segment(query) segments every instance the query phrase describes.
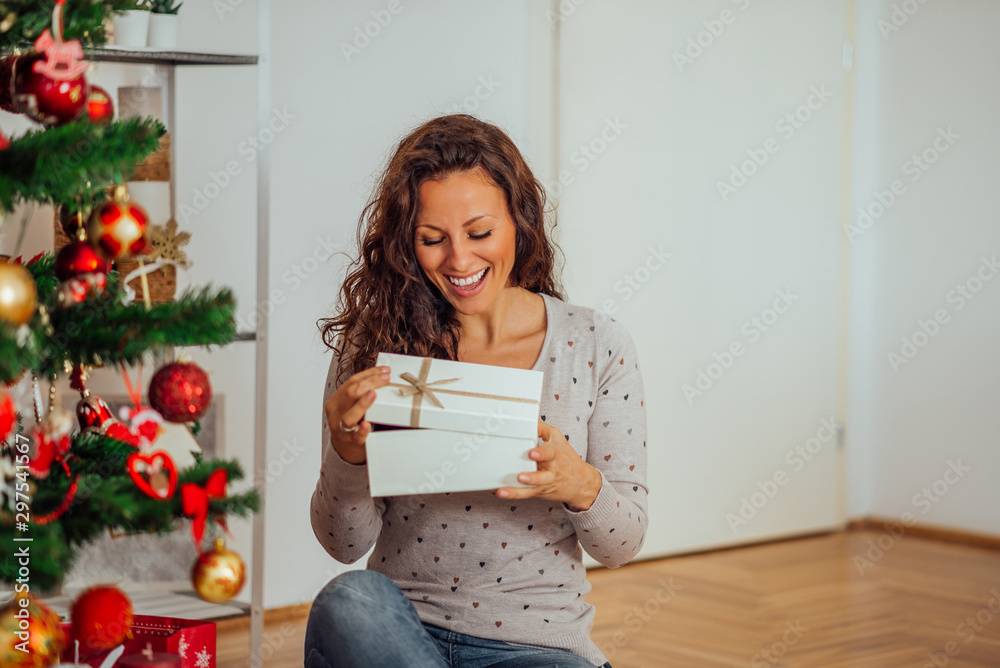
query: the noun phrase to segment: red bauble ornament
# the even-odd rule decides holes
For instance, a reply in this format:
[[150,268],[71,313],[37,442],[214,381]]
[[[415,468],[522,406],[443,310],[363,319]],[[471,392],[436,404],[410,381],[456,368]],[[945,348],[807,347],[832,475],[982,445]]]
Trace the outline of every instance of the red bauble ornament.
[[189,422],[196,421],[203,417],[211,401],[212,393],[208,374],[194,363],[182,362],[175,362],[160,368],[150,381],[149,392],[150,405],[160,413],[169,422]]
[[114,105],[109,93],[98,85],[91,84],[89,95],[87,99],[86,110],[87,116],[92,123],[108,123],[112,121],[114,117]]
[[85,431],[100,432],[110,424],[114,423],[115,420],[109,407],[103,399],[97,396],[91,395],[80,400],[77,405],[76,411],[81,429]]
[[10,147],[10,141],[6,135],[0,129],[0,150],[4,150]]
[[60,280],[65,280],[85,274],[96,273],[107,273],[108,269],[107,261],[102,257],[92,245],[85,241],[73,241],[61,249],[55,260],[55,274]]
[[8,392],[4,391],[0,391],[0,442],[4,442],[11,432],[16,422],[16,407]]
[[108,200],[96,207],[91,215],[88,227],[88,237],[98,250],[107,258],[113,260],[129,259],[134,255],[142,255],[148,251],[148,242],[146,234],[149,222],[148,215],[144,209],[130,200],[126,186],[120,185],[112,188]]
[[91,653],[103,652],[114,648],[124,641],[133,624],[133,610],[131,601],[121,590],[112,586],[95,586],[85,591],[76,598],[71,610],[71,615],[74,639],[80,641],[81,650]]
[[78,119],[85,111],[89,94],[89,85],[82,74],[65,78],[56,78],[47,74],[45,68],[46,56],[38,53],[17,57],[12,66],[12,101],[17,111],[25,114],[37,122],[47,125],[55,125],[69,122]]

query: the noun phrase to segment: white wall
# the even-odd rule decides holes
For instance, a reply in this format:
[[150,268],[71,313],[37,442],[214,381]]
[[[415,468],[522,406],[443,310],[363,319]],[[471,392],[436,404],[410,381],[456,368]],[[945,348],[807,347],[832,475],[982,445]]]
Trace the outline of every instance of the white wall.
[[[993,260],[1000,251],[1000,228],[997,224],[996,157],[1000,152],[996,113],[1000,100],[995,68],[1000,52],[994,29],[1000,22],[1000,5],[986,0],[957,0],[945,3],[905,3],[915,14],[893,13],[893,2],[859,3],[856,149],[853,223],[857,224],[857,207],[868,207],[897,179],[903,193],[853,241],[850,380],[848,431],[850,515],[901,519],[906,512],[922,523],[1000,535],[998,472],[1000,468],[1000,384],[995,380],[1000,358],[1000,280],[978,281],[984,257]],[[925,327],[937,333],[924,340],[920,323],[932,321],[937,313],[945,323]],[[924,171],[911,160],[927,150],[932,164]],[[980,291],[969,301],[960,295],[957,285]],[[952,462],[969,468],[960,475],[949,471]],[[904,337],[918,344],[904,357]],[[935,139],[950,129],[957,139]],[[934,142],[948,150],[935,156]],[[983,269],[983,276],[995,276],[997,269]]]

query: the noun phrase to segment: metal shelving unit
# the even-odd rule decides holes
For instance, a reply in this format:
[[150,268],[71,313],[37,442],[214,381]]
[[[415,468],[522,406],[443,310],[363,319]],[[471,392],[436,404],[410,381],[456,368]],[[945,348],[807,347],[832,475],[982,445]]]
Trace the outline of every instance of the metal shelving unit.
[[[258,103],[257,128],[259,133],[267,126],[270,103],[269,61],[270,37],[269,26],[270,0],[260,0],[258,8],[260,55],[244,54],[220,54],[105,47],[88,50],[84,58],[94,62],[159,65],[167,68],[168,128],[173,127],[178,110],[175,88],[175,68],[181,66],[256,66],[258,73]],[[237,333],[236,342],[253,342],[256,347],[255,364],[255,416],[253,446],[253,471],[266,470],[266,451],[267,347],[260,342],[266,341],[268,321],[262,312],[255,332]],[[253,517],[250,625],[250,667],[262,668],[264,541],[264,510]],[[264,145],[257,155],[257,269],[256,296],[258,303],[267,297],[270,188],[270,149]],[[266,484],[263,478],[256,483],[262,498],[266,498]],[[175,161],[171,160],[171,182],[175,183]],[[171,214],[175,205],[171,195]]]

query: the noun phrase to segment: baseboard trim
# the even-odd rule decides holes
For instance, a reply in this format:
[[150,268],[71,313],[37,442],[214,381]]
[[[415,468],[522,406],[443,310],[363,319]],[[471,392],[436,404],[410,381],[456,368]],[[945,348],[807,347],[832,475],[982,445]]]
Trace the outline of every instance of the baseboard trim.
[[[916,524],[911,526],[904,526],[905,535],[926,538],[939,541],[981,547],[1000,551],[1000,536],[986,534],[931,525]],[[849,531],[867,530],[884,531],[886,525],[901,525],[900,519],[874,517],[856,518],[849,521],[846,528]]]
[[[264,611],[264,625],[283,625],[287,623],[296,624],[307,619],[312,603],[295,604],[295,605],[268,609]],[[216,621],[218,631],[248,629],[251,616],[247,615],[222,619]]]

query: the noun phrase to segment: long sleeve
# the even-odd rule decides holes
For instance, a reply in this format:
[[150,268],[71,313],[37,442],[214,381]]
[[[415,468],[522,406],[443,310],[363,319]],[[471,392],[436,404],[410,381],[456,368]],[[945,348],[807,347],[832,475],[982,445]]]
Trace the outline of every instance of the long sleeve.
[[374,499],[369,494],[367,465],[352,465],[342,459],[332,446],[330,429],[323,410],[327,400],[348,376],[337,378],[338,355],[334,353],[327,378],[321,407],[322,421],[322,461],[319,477],[311,499],[311,522],[315,535],[326,551],[335,559],[343,563],[353,563],[362,557],[374,544],[382,528],[382,518],[385,508],[382,498]]
[[596,339],[600,343],[594,355],[598,358],[596,397],[587,428],[587,446],[586,461],[601,472],[602,486],[592,506],[584,512],[567,512],[577,531],[581,545],[588,554],[605,566],[615,568],[628,563],[643,545],[647,526],[646,427],[645,396],[634,343],[625,328],[618,323],[595,314],[594,326],[598,329]]

